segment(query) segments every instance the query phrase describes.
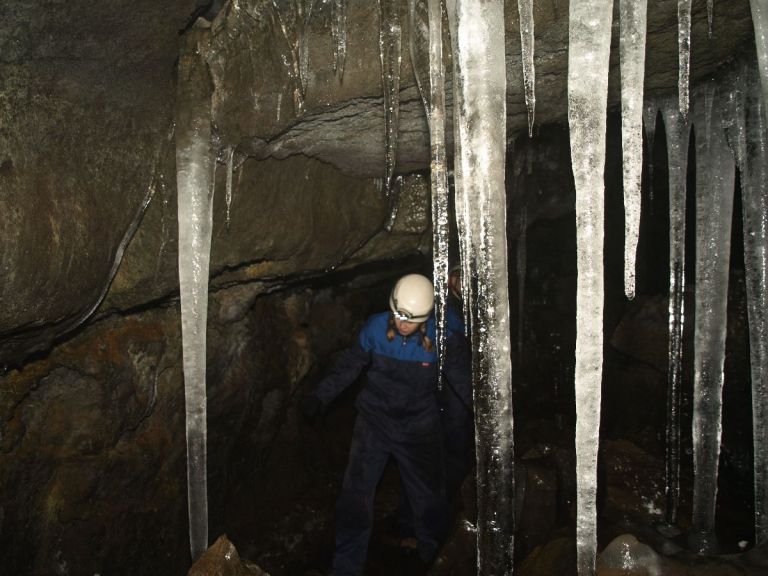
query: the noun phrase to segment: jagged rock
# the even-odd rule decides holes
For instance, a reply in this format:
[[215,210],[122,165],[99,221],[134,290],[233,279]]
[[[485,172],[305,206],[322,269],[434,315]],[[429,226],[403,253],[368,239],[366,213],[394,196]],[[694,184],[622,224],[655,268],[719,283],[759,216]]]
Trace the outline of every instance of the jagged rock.
[[222,535],[216,541],[196,562],[188,572],[188,576],[270,576],[256,565],[241,560],[235,546],[228,540],[227,535]]

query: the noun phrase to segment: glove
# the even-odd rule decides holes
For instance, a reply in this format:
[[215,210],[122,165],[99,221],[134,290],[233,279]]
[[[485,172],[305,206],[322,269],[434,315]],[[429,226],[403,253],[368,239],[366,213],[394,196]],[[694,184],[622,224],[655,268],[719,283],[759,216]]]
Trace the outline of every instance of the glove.
[[315,396],[311,394],[307,394],[302,399],[300,405],[300,411],[305,420],[309,421],[311,423],[315,423],[322,414],[323,408],[322,402]]

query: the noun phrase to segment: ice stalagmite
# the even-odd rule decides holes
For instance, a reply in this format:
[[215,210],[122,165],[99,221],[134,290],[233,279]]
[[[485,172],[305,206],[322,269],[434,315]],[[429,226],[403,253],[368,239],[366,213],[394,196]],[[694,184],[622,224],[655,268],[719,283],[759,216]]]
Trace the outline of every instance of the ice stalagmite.
[[768,293],[766,265],[768,258],[768,133],[762,110],[761,93],[756,66],[744,64],[740,67],[729,97],[729,140],[736,155],[740,173],[742,201],[745,274],[748,312],[752,390],[754,459],[755,524],[756,544],[768,542]]
[[689,106],[689,89],[691,26],[691,6],[692,0],[678,0],[678,42],[679,58],[678,87],[679,109],[682,115],[687,118]]
[[523,355],[525,294],[525,290],[527,267],[527,206],[523,205],[519,214],[519,224],[516,257],[516,266],[518,289],[518,316],[517,351],[517,361],[522,363]]
[[[768,102],[768,0],[750,0],[750,4],[753,24],[755,33],[755,40],[762,95],[762,102]],[[768,113],[764,105],[763,110],[764,114]]]
[[679,505],[680,447],[680,412],[681,394],[682,340],[684,323],[685,237],[686,185],[690,124],[679,112],[678,102],[672,97],[661,100],[659,104],[665,124],[667,142],[669,189],[670,253],[668,373],[666,436],[666,521],[671,525],[676,524]]
[[620,60],[621,78],[623,181],[625,221],[625,242],[624,277],[625,293],[628,299],[633,299],[635,294],[635,267],[639,230],[641,205],[642,145],[643,98],[647,17],[647,0],[620,0]]
[[454,102],[460,150],[456,157],[460,180],[457,189],[464,198],[457,199],[457,210],[467,211],[466,223],[473,238],[468,248],[477,282],[476,299],[467,304],[477,312],[477,325],[472,328],[476,362],[481,377],[475,390],[475,416],[477,459],[478,509],[478,575],[509,575],[513,568],[513,529],[514,495],[511,374],[511,356],[506,231],[505,201],[504,168],[506,148],[506,90],[504,40],[504,0],[448,0],[446,4],[452,33],[458,99]]
[[385,192],[389,195],[392,189],[392,183],[396,159],[399,122],[399,100],[401,57],[401,28],[399,16],[399,3],[394,0],[379,0],[380,26],[379,42],[385,113],[385,169],[384,182]]
[[534,27],[533,0],[518,0],[518,9],[520,26],[521,46],[521,56],[523,67],[523,77],[525,92],[525,99],[528,116],[529,137],[532,137],[535,113],[535,76],[534,53]]
[[207,482],[206,363],[206,337],[209,265],[212,225],[213,180],[215,159],[212,143],[211,110],[209,75],[198,44],[201,40],[199,29],[195,28],[187,34],[180,54],[177,92],[176,147],[179,241],[179,272],[182,326],[182,341],[186,415],[188,500],[191,553],[194,560],[208,548]]
[[331,31],[333,43],[333,69],[339,78],[343,78],[344,67],[346,58],[346,26],[347,0],[332,0],[331,13]]
[[733,156],[727,145],[721,122],[720,105],[716,86],[708,82],[694,97],[694,125],[696,129],[696,269],[694,353],[693,429],[694,475],[693,514],[694,545],[701,551],[711,551],[715,544],[714,532],[718,466],[720,450],[723,373],[725,352],[727,294],[729,270],[731,226],[735,171]]
[[601,0],[571,0],[569,12],[568,108],[572,164],[576,193],[577,263],[577,324],[575,378],[576,412],[577,542],[577,562],[579,576],[594,576],[596,547],[596,499],[602,368],[604,289],[603,285],[604,189],[603,179],[605,156],[607,86],[612,17],[612,4]]

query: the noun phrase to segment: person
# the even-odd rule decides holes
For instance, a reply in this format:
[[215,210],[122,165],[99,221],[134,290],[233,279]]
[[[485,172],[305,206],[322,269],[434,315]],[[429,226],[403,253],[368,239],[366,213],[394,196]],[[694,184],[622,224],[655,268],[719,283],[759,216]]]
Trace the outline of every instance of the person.
[[[418,558],[427,567],[436,555],[447,528],[448,506],[445,496],[443,442],[437,384],[437,353],[435,345],[435,323],[432,314],[434,295],[432,282],[420,274],[409,274],[399,279],[392,290],[389,301],[390,311],[372,315],[366,322],[353,346],[342,354],[331,371],[302,402],[303,415],[312,418],[323,410],[365,370],[367,382],[355,400],[358,412],[353,431],[348,462],[336,508],[336,544],[333,562],[333,576],[358,576],[363,573],[373,522],[373,505],[376,488],[389,458],[394,458],[413,513],[414,530],[418,544]],[[445,371],[447,379],[466,379],[469,371],[448,361]]]

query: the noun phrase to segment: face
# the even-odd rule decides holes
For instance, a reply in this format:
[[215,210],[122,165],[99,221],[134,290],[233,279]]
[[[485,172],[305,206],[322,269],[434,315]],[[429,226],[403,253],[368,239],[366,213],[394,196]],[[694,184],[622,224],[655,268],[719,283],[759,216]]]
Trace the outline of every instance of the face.
[[453,272],[449,277],[449,285],[452,291],[460,298],[462,297],[461,275],[460,272]]
[[395,318],[395,326],[399,334],[404,337],[409,336],[415,333],[420,328],[420,323],[401,320]]

